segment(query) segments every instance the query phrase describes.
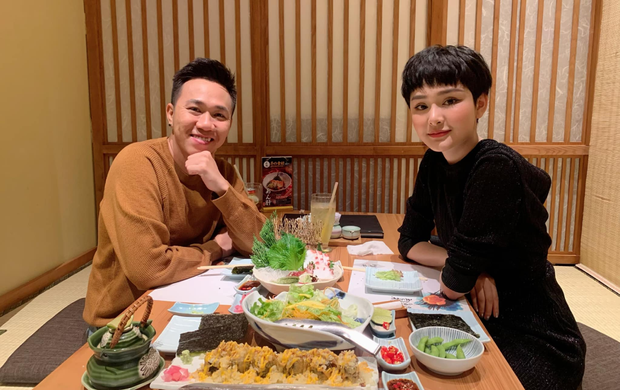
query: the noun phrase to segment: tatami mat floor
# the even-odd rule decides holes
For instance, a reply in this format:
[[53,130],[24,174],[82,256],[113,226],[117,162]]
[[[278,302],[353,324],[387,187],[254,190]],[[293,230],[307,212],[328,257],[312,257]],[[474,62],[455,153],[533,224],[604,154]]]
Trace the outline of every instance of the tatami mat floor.
[[[88,267],[43,293],[27,303],[0,318],[0,329],[7,329],[6,333],[0,335],[0,366],[2,366],[14,351],[41,326],[66,306],[80,298],[85,297],[90,267]],[[577,321],[587,325],[615,339],[620,341],[620,297],[575,267],[569,266],[555,266],[558,281],[563,289],[567,300]],[[0,390],[19,390],[32,389],[32,387],[16,387],[0,386]]]

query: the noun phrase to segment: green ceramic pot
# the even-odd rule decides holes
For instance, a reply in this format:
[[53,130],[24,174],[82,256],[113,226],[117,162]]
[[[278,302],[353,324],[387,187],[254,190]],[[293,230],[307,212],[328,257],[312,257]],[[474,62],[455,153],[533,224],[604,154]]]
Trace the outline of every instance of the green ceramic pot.
[[151,342],[156,332],[151,324],[152,320],[148,320],[144,328],[140,327],[140,322],[133,322],[125,327],[119,341],[114,348],[110,348],[113,331],[107,327],[100,329],[88,338],[88,344],[94,353],[87,363],[87,372],[92,386],[102,390],[124,388],[130,387],[147,379],[157,373],[160,357],[157,351],[151,347]]
[[122,362],[116,363],[105,362],[92,355],[87,364],[87,370],[92,387],[102,390],[124,388],[130,387],[145,380],[157,374],[160,361],[160,357],[158,353],[154,348],[150,348],[143,356]]
[[[107,363],[119,363],[128,361],[142,356],[147,352],[156,333],[155,329],[151,325],[152,320],[148,320],[146,328],[140,329],[140,322],[133,322],[131,327],[127,327],[121,336],[121,338],[115,348],[111,349],[109,347],[113,332],[106,327],[101,328],[88,338],[89,347],[93,350],[95,358]],[[104,346],[101,346],[102,339],[104,339]]]

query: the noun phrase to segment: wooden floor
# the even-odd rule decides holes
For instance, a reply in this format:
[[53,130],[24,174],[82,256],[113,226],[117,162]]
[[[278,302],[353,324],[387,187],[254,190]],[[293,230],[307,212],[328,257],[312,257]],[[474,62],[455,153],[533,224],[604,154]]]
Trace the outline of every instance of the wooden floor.
[[[7,329],[6,333],[0,335],[0,366],[2,366],[13,352],[20,345],[41,326],[58,312],[71,303],[80,298],[85,297],[90,267],[88,267],[74,275],[38,296],[34,299],[0,318],[0,329]],[[587,325],[615,339],[620,341],[620,297],[597,281],[573,266],[555,266],[558,281],[563,289],[570,307],[577,321]],[[0,390],[19,390],[32,389],[32,387],[16,387],[0,386]]]

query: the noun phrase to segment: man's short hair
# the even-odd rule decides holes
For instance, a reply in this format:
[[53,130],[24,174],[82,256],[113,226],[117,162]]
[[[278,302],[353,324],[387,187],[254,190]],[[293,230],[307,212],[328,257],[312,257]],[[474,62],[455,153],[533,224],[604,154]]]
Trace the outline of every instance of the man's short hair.
[[477,52],[466,46],[443,46],[437,45],[426,48],[417,53],[409,59],[403,71],[401,92],[409,107],[411,93],[416,90],[425,86],[433,87],[442,85],[455,86],[460,83],[471,91],[475,103],[481,94],[488,94],[492,84],[492,78],[490,70],[483,57]]
[[217,83],[226,89],[230,96],[232,101],[232,114],[235,110],[237,94],[235,84],[235,77],[226,66],[216,60],[205,58],[196,58],[195,60],[187,64],[174,75],[171,96],[171,103],[175,105],[181,91],[183,84],[194,79],[203,79]]

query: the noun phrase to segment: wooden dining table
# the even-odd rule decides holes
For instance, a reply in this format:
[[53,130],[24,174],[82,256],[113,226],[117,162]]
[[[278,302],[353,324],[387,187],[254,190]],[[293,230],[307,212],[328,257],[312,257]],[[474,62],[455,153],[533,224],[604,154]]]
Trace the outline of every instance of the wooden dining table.
[[[408,339],[412,329],[407,316],[396,319],[396,337],[403,337],[411,356],[411,363],[403,372],[416,371],[425,390],[466,390],[470,389],[485,390],[514,390],[523,389],[520,382],[493,340],[484,344],[485,350],[482,357],[475,367],[457,376],[445,376],[434,373],[418,362],[413,355]],[[85,344],[40,383],[34,389],[41,390],[83,390],[81,378],[86,369],[87,360],[93,355],[91,349]],[[397,229],[402,223],[404,216],[400,214],[376,214],[384,232],[383,240],[394,253],[393,255],[362,256],[363,259],[391,262],[406,263],[398,254],[397,245],[399,236]],[[155,301],[151,313],[152,324],[159,336],[173,316],[168,310],[175,302],[161,301]],[[345,245],[334,246],[330,256],[332,260],[340,260],[343,265],[352,267],[355,260],[361,256],[350,256]],[[347,292],[352,271],[348,270],[336,286]],[[252,334],[247,337],[255,343],[263,344],[265,340],[256,340],[261,337],[250,330]],[[227,313],[230,306],[221,304],[217,309],[218,313]],[[166,359],[166,365],[170,365],[173,355],[163,355]],[[137,318],[143,314],[144,306],[136,312]],[[486,328],[473,311],[474,315],[487,334]],[[149,385],[142,388],[149,389]]]

